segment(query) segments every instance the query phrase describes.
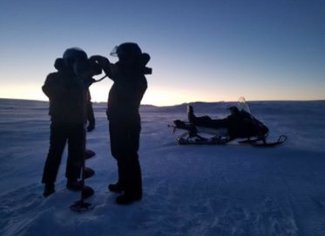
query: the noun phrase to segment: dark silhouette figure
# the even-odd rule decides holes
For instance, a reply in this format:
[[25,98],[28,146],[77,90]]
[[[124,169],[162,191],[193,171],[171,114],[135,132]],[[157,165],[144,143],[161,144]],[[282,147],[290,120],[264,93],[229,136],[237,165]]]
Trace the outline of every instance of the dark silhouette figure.
[[49,114],[51,117],[50,140],[50,145],[48,155],[45,163],[42,180],[45,186],[43,195],[46,197],[55,192],[55,183],[64,148],[68,142],[68,156],[66,168],[67,188],[70,190],[77,191],[81,190],[82,186],[79,181],[82,164],[84,159],[85,147],[85,130],[87,98],[87,88],[84,83],[79,77],[76,72],[76,64],[87,62],[87,55],[83,50],[76,48],[71,48],[64,51],[63,60],[56,60],[55,68],[61,63],[60,68],[57,72],[49,74],[46,79],[45,83],[42,88],[44,93],[49,97]]
[[102,67],[105,72],[114,82],[109,93],[107,108],[107,117],[109,121],[111,152],[112,156],[117,160],[118,172],[118,180],[116,184],[109,184],[108,189],[113,192],[123,193],[115,199],[118,204],[128,204],[142,199],[142,180],[138,152],[141,127],[141,121],[139,111],[140,102],[147,88],[147,83],[145,75],[151,73],[151,68],[144,67],[150,59],[149,55],[141,52],[140,47],[135,43],[124,43],[115,48],[113,54],[117,55],[119,60],[116,64],[111,64],[108,59],[102,56],[94,56],[90,58],[94,60]]

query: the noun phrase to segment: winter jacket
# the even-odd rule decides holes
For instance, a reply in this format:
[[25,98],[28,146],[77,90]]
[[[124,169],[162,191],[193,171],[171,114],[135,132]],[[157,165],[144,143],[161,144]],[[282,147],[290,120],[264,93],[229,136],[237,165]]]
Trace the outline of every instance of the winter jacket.
[[107,114],[108,118],[111,122],[140,122],[139,109],[140,104],[144,94],[147,88],[147,81],[142,71],[135,66],[133,67],[129,65],[124,65],[118,62],[114,65],[115,67],[115,72],[110,75],[110,77],[114,82],[110,90],[108,100]]
[[42,88],[43,92],[48,96],[49,100],[49,114],[53,123],[66,124],[84,124],[86,121],[87,88],[82,81],[82,80],[75,76],[72,72],[67,70],[63,70],[58,72],[52,73],[47,76],[45,83]]

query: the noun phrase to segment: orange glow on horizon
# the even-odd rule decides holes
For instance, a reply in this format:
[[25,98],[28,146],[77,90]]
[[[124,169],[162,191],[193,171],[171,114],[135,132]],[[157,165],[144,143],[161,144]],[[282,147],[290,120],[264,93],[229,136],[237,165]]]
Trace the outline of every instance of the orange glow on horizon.
[[[185,103],[196,102],[198,101],[203,102],[236,101],[242,96],[246,98],[247,101],[262,100],[266,101],[269,100],[324,100],[324,98],[315,96],[313,93],[307,93],[301,90],[300,94],[296,93],[291,93],[286,88],[282,88],[282,90],[277,90],[277,94],[266,94],[257,89],[251,88],[245,90],[240,88],[230,90],[224,87],[218,87],[218,91],[213,88],[200,88],[186,89],[174,87],[163,87],[149,86],[142,100],[142,104],[161,106],[170,106]],[[38,84],[16,84],[2,85],[0,88],[0,98],[33,100],[48,101],[48,99],[41,89],[43,83]],[[92,102],[106,102],[111,83],[111,82],[107,83],[103,83],[95,84],[90,87]]]

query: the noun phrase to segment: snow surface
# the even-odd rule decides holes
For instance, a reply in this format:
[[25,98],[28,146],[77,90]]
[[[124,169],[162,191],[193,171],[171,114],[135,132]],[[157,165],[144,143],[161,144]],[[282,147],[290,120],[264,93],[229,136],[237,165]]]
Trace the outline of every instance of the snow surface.
[[[69,206],[79,198],[79,194],[66,190],[64,174],[66,153],[62,162],[56,186],[57,192],[46,199],[42,197],[43,186],[40,182],[44,163],[48,149],[49,127],[48,106],[46,102],[25,101],[0,99],[0,236],[37,235],[79,235],[103,235],[179,236],[183,235],[204,236],[235,235],[247,236],[286,235],[325,236],[325,101],[299,102],[249,102],[251,111],[271,129],[271,140],[281,134],[285,134],[290,138],[284,145],[273,148],[258,148],[234,143],[223,146],[180,146],[174,141],[179,133],[173,134],[172,129],[167,127],[174,119],[186,119],[186,104],[170,107],[141,106],[143,132],[142,133],[140,154],[143,174],[144,196],[143,201],[127,206],[119,206],[114,203],[116,195],[107,191],[107,185],[116,181],[116,164],[109,152],[109,143],[107,122],[105,116],[105,104],[95,104],[96,130],[88,135],[87,147],[98,154],[92,159],[87,161],[87,165],[96,171],[96,175],[86,182],[95,189],[96,195],[89,201],[95,206],[93,210],[81,214],[70,211]],[[208,114],[217,117],[225,117],[229,103],[193,103],[196,114]]]

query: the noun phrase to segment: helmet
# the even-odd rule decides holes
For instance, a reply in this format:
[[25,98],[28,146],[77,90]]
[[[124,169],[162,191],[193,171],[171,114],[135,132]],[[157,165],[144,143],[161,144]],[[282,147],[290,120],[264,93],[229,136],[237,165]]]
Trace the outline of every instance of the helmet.
[[83,60],[81,61],[87,60],[88,57],[87,56],[86,52],[79,48],[75,47],[74,48],[70,48],[66,49],[63,55],[63,59],[66,66],[73,66],[74,63],[79,60]]
[[129,58],[136,58],[142,55],[142,52],[138,44],[131,42],[125,42],[127,43],[123,43],[118,46],[115,47],[110,54],[112,56],[117,56],[120,58],[118,59]]

